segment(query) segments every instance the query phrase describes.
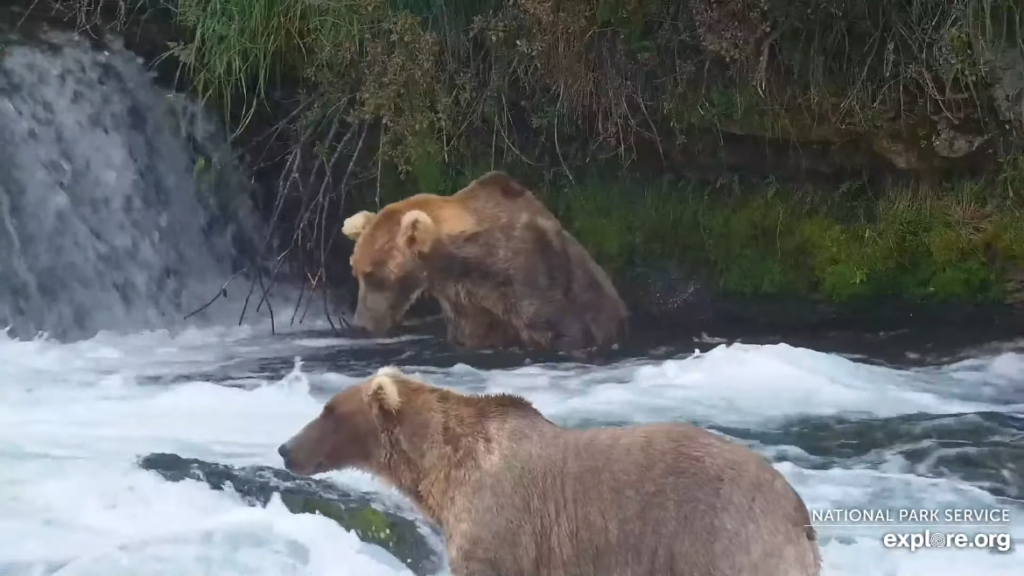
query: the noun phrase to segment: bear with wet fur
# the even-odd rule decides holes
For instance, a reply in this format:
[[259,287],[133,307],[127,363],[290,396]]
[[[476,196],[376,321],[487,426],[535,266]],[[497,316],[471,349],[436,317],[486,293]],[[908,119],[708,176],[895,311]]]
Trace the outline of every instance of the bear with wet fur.
[[656,424],[625,428],[565,429],[549,421],[526,400],[512,395],[471,396],[429,385],[390,367],[332,397],[318,416],[278,449],[288,471],[305,476],[349,467],[375,474],[401,491],[442,528],[453,575],[694,576],[817,576],[820,572],[819,546],[804,503],[781,474],[764,459],[743,446],[686,423]]
[[531,192],[504,173],[491,171],[451,196],[420,194],[389,205],[376,214],[364,211],[347,218],[342,232],[356,242],[350,261],[360,289],[354,323],[379,336],[392,328],[422,293],[437,298],[448,324],[448,337],[454,344],[473,349],[516,347],[538,350],[571,352],[612,347],[627,334],[628,311],[609,278],[578,242]]

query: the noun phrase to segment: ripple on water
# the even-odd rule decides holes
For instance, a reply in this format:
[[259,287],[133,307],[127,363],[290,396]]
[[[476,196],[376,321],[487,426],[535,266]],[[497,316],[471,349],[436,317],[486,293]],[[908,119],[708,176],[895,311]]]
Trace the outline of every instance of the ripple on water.
[[[122,338],[110,336],[72,344],[0,341],[0,543],[0,574],[149,574],[357,574],[365,576],[407,574],[401,563],[322,517],[290,515],[276,503],[264,509],[249,508],[232,492],[214,492],[197,482],[168,483],[133,466],[137,455],[160,451],[237,465],[279,465],[275,447],[317,413],[325,396],[364,378],[373,367],[372,347],[347,348],[344,341],[321,342],[314,336],[268,338],[240,332],[195,331],[175,336],[157,332]],[[694,421],[742,441],[774,461],[811,508],[987,507],[1016,505],[999,497],[1020,497],[1021,419],[1013,378],[1021,357],[1011,354],[925,370],[894,370],[782,344],[769,346],[723,345],[692,357],[663,360],[626,359],[599,368],[567,363],[484,369],[454,362],[447,366],[402,366],[438,384],[468,392],[511,392],[525,395],[550,417],[566,425],[627,424],[669,419]],[[821,530],[827,576],[1020,575],[1019,557],[976,550],[889,551],[880,544],[880,532]],[[337,471],[330,479],[393,504],[408,504],[371,476]],[[384,343],[381,364],[393,359],[401,342]],[[1017,539],[1024,536],[1018,508],[1009,529]],[[314,362],[310,350],[332,349]],[[347,354],[363,359],[350,365]]]

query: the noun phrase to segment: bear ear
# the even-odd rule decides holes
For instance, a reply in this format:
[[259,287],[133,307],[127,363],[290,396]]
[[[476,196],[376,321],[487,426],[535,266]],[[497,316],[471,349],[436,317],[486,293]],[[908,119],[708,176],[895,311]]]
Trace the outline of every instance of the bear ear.
[[342,229],[342,233],[353,241],[357,241],[362,234],[377,218],[377,214],[367,211],[361,211],[351,216],[344,221]]
[[368,384],[367,399],[377,412],[397,413],[401,404],[401,400],[396,379],[405,375],[396,368],[392,367],[381,368],[370,380]]
[[419,210],[411,210],[403,215],[401,222],[399,237],[404,246],[421,253],[428,250],[437,236],[437,229],[434,221],[428,214]]

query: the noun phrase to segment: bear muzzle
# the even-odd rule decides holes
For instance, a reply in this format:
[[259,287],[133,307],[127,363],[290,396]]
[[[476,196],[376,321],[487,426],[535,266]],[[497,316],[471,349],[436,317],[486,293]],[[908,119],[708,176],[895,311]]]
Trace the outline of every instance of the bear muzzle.
[[281,456],[284,466],[287,471],[300,476],[309,476],[320,472],[320,460],[311,464],[303,461],[303,458],[296,456],[294,448],[293,441],[289,440],[279,446],[277,452]]
[[390,330],[394,323],[389,313],[378,313],[368,312],[366,306],[358,306],[354,316],[352,324],[357,329],[372,337],[380,337],[386,335]]
[[283,461],[284,466],[289,472],[293,471],[294,466],[291,457],[292,450],[291,449],[290,442],[286,442],[281,444],[278,448],[277,452],[281,457]]
[[309,440],[296,436],[278,447],[278,453],[285,465],[285,469],[297,476],[313,476],[330,470],[331,466],[327,465],[326,455],[316,450],[309,450]]

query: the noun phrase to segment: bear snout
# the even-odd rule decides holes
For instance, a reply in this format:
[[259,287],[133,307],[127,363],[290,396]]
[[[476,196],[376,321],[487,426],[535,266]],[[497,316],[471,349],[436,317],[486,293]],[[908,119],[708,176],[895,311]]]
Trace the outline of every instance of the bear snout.
[[383,337],[388,335],[393,325],[390,316],[383,314],[368,314],[357,309],[353,319],[352,325],[356,329],[357,333],[361,333],[364,337]]
[[293,465],[291,458],[291,447],[289,441],[281,444],[278,448],[277,452],[281,457],[283,461],[284,466],[288,471],[292,471]]
[[325,471],[322,467],[323,462],[322,458],[317,458],[315,454],[310,454],[308,447],[308,443],[303,443],[300,438],[296,443],[297,437],[293,438],[279,446],[277,452],[281,456],[285,470],[294,474],[301,476],[310,476]]

